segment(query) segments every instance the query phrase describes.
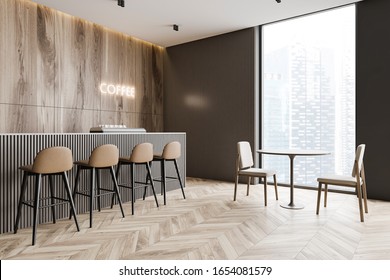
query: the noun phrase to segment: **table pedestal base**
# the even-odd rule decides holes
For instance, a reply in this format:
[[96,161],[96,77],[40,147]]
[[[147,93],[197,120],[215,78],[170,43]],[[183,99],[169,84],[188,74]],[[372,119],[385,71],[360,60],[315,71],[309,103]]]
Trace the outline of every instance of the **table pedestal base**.
[[303,204],[289,203],[290,204],[285,203],[280,205],[282,208],[297,210],[303,209],[304,207],[304,205]]

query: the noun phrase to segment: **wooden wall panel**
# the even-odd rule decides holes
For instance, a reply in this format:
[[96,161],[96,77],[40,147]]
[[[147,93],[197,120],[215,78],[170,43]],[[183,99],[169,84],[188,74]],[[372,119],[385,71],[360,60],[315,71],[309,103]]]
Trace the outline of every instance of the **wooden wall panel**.
[[[91,126],[102,124],[125,124],[130,127],[145,127],[149,131],[163,131],[162,103],[163,87],[163,57],[164,49],[86,21],[25,0],[0,0],[0,107],[5,109],[13,118],[0,124],[0,133],[17,132],[47,132],[87,132]],[[135,86],[135,99],[124,96],[102,95],[99,89],[101,82],[130,86]]]
[[[100,110],[100,95],[98,91],[98,86],[100,82],[100,63],[96,63],[96,57],[99,57],[100,53],[96,54],[93,48],[100,49],[101,47],[97,45],[94,38],[96,33],[93,29],[93,24],[89,23],[85,21],[61,14],[56,17],[56,49],[58,50],[56,60],[56,74],[57,78],[56,95],[58,98],[57,106],[64,108],[73,108],[93,110]],[[97,64],[97,67],[90,66],[92,65]]]
[[2,132],[6,130],[10,133],[17,133],[21,131],[28,133],[46,133],[50,132],[55,131],[55,124],[53,116],[55,116],[55,107],[35,106],[19,104],[16,105],[12,104],[0,104],[1,115],[1,123],[0,128]]

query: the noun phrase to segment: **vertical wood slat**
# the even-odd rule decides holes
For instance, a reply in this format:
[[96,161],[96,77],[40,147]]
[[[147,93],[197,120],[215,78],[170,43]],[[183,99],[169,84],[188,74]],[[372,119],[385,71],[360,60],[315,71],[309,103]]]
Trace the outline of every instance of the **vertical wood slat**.
[[[22,178],[22,173],[19,169],[20,166],[32,164],[34,158],[40,150],[53,146],[66,146],[72,150],[74,161],[88,159],[91,152],[95,147],[104,144],[114,144],[118,146],[121,156],[129,156],[134,146],[139,143],[148,142],[152,143],[156,152],[162,151],[165,144],[171,141],[179,141],[182,146],[182,155],[178,162],[179,168],[184,181],[186,176],[186,133],[154,133],[132,134],[75,134],[0,134],[0,210],[0,234],[13,231]],[[23,206],[20,228],[32,226],[32,209]],[[76,203],[77,213],[87,212],[89,208],[88,199],[78,196]],[[50,207],[40,210],[39,223],[51,222],[52,218]],[[68,208],[66,204],[56,208],[56,218],[59,219],[68,217]],[[101,172],[101,185],[110,188],[112,184],[109,172]],[[61,178],[54,179],[56,194],[65,195]],[[34,190],[33,185],[34,179],[29,177],[26,198],[33,199]],[[135,175],[137,180],[144,180],[147,172],[139,165]],[[42,195],[48,198],[49,192],[48,180],[46,177],[43,181]],[[131,200],[130,190],[121,189],[123,203]],[[73,189],[76,171],[74,167],[68,174],[71,187]],[[160,176],[160,167],[157,163],[152,166],[152,175],[156,177]],[[88,174],[82,174],[80,184],[89,187],[89,178]],[[120,180],[129,182],[129,172],[124,168],[121,173]],[[111,202],[110,197],[106,196],[102,198],[102,207],[108,207]],[[178,183],[173,182],[167,185],[167,191],[181,187]],[[141,198],[143,194],[143,188],[136,190],[136,199]],[[167,174],[174,174],[173,165],[167,165]],[[158,194],[160,190],[160,184],[156,182],[155,186]]]

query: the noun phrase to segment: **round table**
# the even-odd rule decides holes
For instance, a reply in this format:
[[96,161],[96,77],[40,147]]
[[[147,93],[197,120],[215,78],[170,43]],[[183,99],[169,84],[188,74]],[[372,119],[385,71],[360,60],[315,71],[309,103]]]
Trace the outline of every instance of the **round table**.
[[284,155],[289,156],[290,160],[290,202],[288,203],[281,204],[280,206],[284,208],[290,209],[294,209],[296,210],[305,208],[304,207],[304,205],[294,203],[294,158],[297,156],[312,156],[329,155],[330,153],[331,152],[320,150],[315,150],[283,149],[262,149],[256,151],[261,154],[278,155]]

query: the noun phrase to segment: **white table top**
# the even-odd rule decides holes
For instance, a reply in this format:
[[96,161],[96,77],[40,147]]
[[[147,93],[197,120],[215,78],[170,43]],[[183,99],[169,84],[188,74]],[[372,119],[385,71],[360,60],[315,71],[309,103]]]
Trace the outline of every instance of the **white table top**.
[[322,155],[326,155],[330,154],[330,152],[322,150],[311,150],[293,149],[260,149],[262,150],[257,150],[258,153],[265,154],[281,155],[304,156],[311,156]]

